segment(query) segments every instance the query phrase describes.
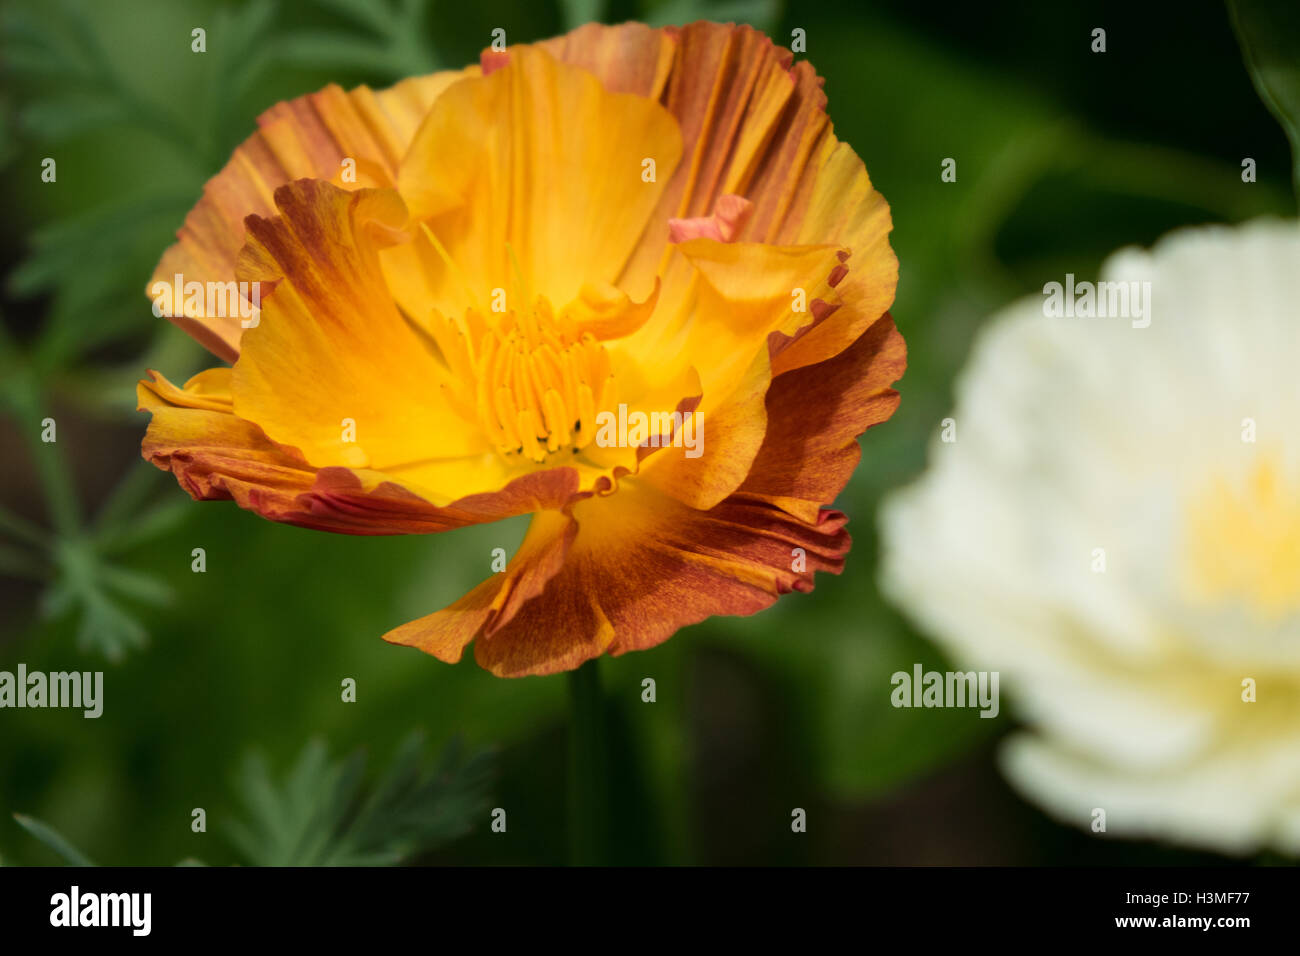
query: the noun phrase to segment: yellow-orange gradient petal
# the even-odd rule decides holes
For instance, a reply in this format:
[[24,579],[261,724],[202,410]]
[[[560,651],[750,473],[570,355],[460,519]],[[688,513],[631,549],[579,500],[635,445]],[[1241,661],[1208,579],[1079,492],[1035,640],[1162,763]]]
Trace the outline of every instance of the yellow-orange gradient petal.
[[258,327],[247,330],[233,376],[234,412],[258,425],[275,441],[296,447],[317,467],[337,466],[378,471],[407,482],[425,497],[442,505],[462,495],[499,489],[511,475],[482,432],[455,413],[443,385],[450,374],[396,309],[379,269],[376,248],[405,238],[406,211],[393,190],[345,191],[316,180],[301,180],[277,189],[276,202],[281,215],[273,220],[249,217],[250,242],[240,257],[239,279],[277,284],[264,301]]
[[[607,91],[590,72],[558,61],[539,47],[511,47],[506,64],[487,77],[466,79],[450,87],[433,105],[402,164],[397,186],[415,219],[425,224],[431,237],[421,235],[429,287],[423,307],[407,306],[421,316],[431,307],[450,314],[476,305],[485,313],[495,288],[510,295],[545,296],[557,309],[575,299],[586,283],[612,283],[619,276],[682,152],[677,124],[664,108],[649,98]],[[642,299],[652,290],[652,276],[629,291]],[[401,295],[403,303],[419,301],[413,296]]]
[[[464,71],[446,71],[404,81],[378,93],[365,86],[346,92],[335,86],[271,107],[258,118],[259,130],[238,147],[226,166],[205,185],[203,196],[177,233],[178,241],[165,252],[149,284],[172,283],[177,274],[185,281],[226,282],[233,278],[235,261],[244,243],[247,215],[274,216],[273,192],[281,185],[302,177],[330,180],[345,188],[395,185],[397,167],[423,117],[443,89],[463,76],[477,72],[477,66]],[[167,316],[221,359],[234,361],[243,329],[240,315],[205,314],[205,306],[194,302],[167,312]],[[354,168],[343,165],[348,158],[355,161]]]
[[703,396],[699,409],[705,432],[706,455],[690,459],[680,447],[664,451],[649,462],[647,475],[657,486],[692,506],[708,509],[726,497],[744,480],[766,432],[764,402],[772,372],[772,356],[834,307],[838,300],[831,282],[840,264],[841,251],[832,246],[779,246],[754,243],[727,243],[700,238],[679,245],[679,254],[696,273],[692,283],[679,285],[683,300],[663,303],[649,323],[614,348],[627,367],[625,392],[636,397],[638,385],[658,392],[655,376],[674,376],[679,365],[689,362],[699,375]]
[[887,241],[892,227],[888,204],[874,188],[860,158],[835,136],[826,112],[822,81],[808,62],[793,63],[793,55],[750,27],[702,22],[658,32],[634,24],[588,28],[544,45],[594,71],[604,82],[632,89],[632,77],[651,75],[647,69],[628,72],[606,57],[576,53],[575,46],[606,51],[618,48],[627,61],[644,64],[660,58],[669,39],[673,45],[673,59],[667,84],[645,82],[634,90],[658,98],[679,122],[687,148],[619,282],[637,288],[656,272],[662,272],[665,298],[676,296],[674,285],[691,279],[665,260],[670,220],[712,216],[724,195],[742,196],[753,205],[734,239],[791,245],[832,244],[850,251],[846,279],[836,288],[846,305],[773,362],[776,373],[829,358],[853,341],[892,304],[897,279],[897,261]]
[[259,427],[232,414],[229,388],[231,369],[217,368],[198,373],[180,389],[156,372],[137,386],[139,409],[150,411],[153,416],[143,444],[143,456],[161,469],[173,472],[181,486],[196,500],[233,500],[241,507],[275,521],[334,532],[367,535],[429,533],[563,507],[579,497],[579,474],[574,468],[561,468],[521,475],[496,492],[468,495],[440,508],[380,474],[335,467],[314,469],[297,449],[271,441]]

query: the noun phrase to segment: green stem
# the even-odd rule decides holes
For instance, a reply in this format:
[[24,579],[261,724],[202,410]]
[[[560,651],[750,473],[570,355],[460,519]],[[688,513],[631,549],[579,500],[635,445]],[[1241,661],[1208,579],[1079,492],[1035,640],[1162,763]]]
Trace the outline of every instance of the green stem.
[[608,827],[608,765],[603,707],[599,676],[599,660],[595,659],[567,674],[572,711],[569,768],[569,825],[571,862],[575,865],[598,865],[606,863]]

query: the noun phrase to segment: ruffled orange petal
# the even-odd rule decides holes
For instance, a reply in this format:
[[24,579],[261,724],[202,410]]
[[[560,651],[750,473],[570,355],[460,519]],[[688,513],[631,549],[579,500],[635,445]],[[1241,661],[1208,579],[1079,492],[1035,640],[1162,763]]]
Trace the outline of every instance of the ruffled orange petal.
[[767,394],[768,423],[765,440],[738,494],[759,497],[805,521],[814,520],[820,508],[834,502],[850,478],[862,455],[857,439],[867,429],[888,419],[899,405],[899,393],[890,387],[905,373],[907,349],[888,312],[847,349],[827,361],[778,376]]
[[384,635],[385,641],[417,648],[442,660],[453,663],[459,660],[465,647],[481,633],[492,630],[497,622],[511,619],[527,602],[541,594],[547,583],[560,572],[578,527],[569,514],[556,511],[539,513],[533,520],[523,542],[504,572],[498,573],[443,610],[400,626]]
[[[344,188],[393,185],[401,158],[433,101],[450,83],[479,71],[477,67],[464,71],[450,71],[409,79],[378,93],[364,86],[347,93],[333,84],[321,91],[270,107],[258,120],[259,130],[240,145],[222,170],[205,185],[203,196],[177,232],[178,242],[165,252],[149,285],[181,275],[185,281],[226,282],[233,279],[236,259],[244,242],[247,215],[274,216],[273,193],[278,186],[303,177],[331,180]],[[234,362],[243,330],[240,316],[206,316],[202,306],[173,309],[168,317],[221,359]],[[344,179],[343,159],[356,160],[356,180]]]
[[180,485],[196,500],[235,500],[241,507],[289,523],[298,512],[297,497],[310,490],[316,472],[297,449],[273,442],[256,426],[232,415],[229,388],[230,369],[220,368],[201,373],[179,388],[155,371],[137,386],[139,408],[153,413],[141,450],[145,459],[175,475]]
[[469,495],[440,507],[380,474],[335,467],[317,469],[295,448],[274,442],[256,425],[233,415],[229,388],[231,369],[218,367],[198,374],[181,389],[156,372],[137,387],[139,408],[153,414],[143,445],[143,456],[161,469],[173,472],[184,489],[197,500],[229,500],[270,520],[339,533],[378,535],[437,532],[565,506],[579,498],[579,474],[574,468],[558,468],[519,476],[495,492]]
[[677,47],[675,33],[632,22],[613,26],[590,23],[565,34],[536,44],[557,59],[585,69],[596,75],[607,90],[617,93],[629,93],[656,100],[660,98],[673,65]]
[[541,675],[568,670],[606,652],[614,654],[651,647],[667,639],[680,628],[716,614],[747,615],[769,606],[783,593],[811,590],[814,571],[838,572],[849,546],[842,513],[828,512],[810,525],[762,502],[732,499],[707,512],[696,511],[644,485],[625,483],[611,499],[589,498],[572,509],[578,527],[558,572],[548,580],[542,593],[529,601],[508,620],[478,634],[474,656],[481,666],[499,676]]
[[[490,523],[511,517],[561,509],[580,497],[580,474],[576,468],[562,467],[527,473],[512,479],[499,490],[466,495],[446,505],[435,505],[382,474],[339,468],[321,468],[310,492],[299,499],[298,504],[318,521],[329,521],[332,530],[355,534],[392,533],[434,533],[475,524]],[[372,531],[373,526],[389,529],[381,532]]]
[[835,242],[847,249],[842,271],[832,280],[841,306],[834,314],[815,324],[773,360],[775,374],[825,361],[851,345],[893,304],[898,277],[898,261],[888,241],[892,225],[888,204],[872,186],[862,162],[848,145],[830,139],[822,143],[813,161],[819,172],[805,187],[809,195],[806,203],[800,198],[778,233],[781,242]]
[[836,292],[831,284],[841,266],[839,249],[829,246],[781,246],[694,239],[678,246],[680,257],[695,271],[696,279],[676,305],[668,301],[642,329],[615,347],[616,354],[627,357],[625,378],[636,383],[636,376],[671,375],[686,362],[699,374],[704,398],[699,408],[704,430],[703,455],[691,458],[684,448],[668,448],[651,461],[646,478],[693,507],[709,509],[735,490],[744,479],[763,440],[766,423],[764,398],[772,375],[772,357],[835,307]]

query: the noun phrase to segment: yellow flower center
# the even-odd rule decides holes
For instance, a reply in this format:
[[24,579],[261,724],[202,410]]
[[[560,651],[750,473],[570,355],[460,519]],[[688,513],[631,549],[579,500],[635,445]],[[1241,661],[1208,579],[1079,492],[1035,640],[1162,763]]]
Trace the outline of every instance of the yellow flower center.
[[1271,623],[1300,610],[1300,476],[1286,485],[1278,463],[1270,456],[1261,456],[1244,482],[1218,477],[1190,501],[1187,512],[1188,542],[1188,580],[1190,592],[1203,601],[1217,603],[1234,598],[1244,603],[1261,619]]
[[[568,449],[576,454],[595,439],[597,414],[614,404],[614,386],[609,355],[597,335],[599,323],[581,321],[593,314],[589,302],[581,299],[556,315],[548,299],[539,296],[528,310],[491,313],[489,320],[472,307],[458,320],[435,314],[429,328],[453,377],[453,383],[444,386],[454,407],[468,421],[480,423],[501,455],[515,461],[519,456],[538,464],[546,463],[549,455]],[[613,303],[615,319],[644,308],[622,297]],[[604,319],[606,329],[610,326],[608,311]]]
[[539,464],[549,455],[565,448],[582,449],[594,439],[596,415],[610,391],[610,361],[605,349],[590,332],[580,333],[572,322],[557,321],[547,300],[539,297],[534,307],[526,312],[505,314],[481,339],[475,374],[476,413],[503,455],[521,454]]

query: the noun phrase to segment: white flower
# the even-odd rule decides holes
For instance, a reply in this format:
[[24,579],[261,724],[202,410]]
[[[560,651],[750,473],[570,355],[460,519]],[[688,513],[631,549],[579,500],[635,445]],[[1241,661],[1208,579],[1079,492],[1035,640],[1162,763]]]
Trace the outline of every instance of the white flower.
[[1300,227],[1264,220],[1239,228],[1212,227],[1176,232],[1148,252],[1124,249],[1103,266],[1103,280],[1151,282],[1151,324],[1120,318],[1049,318],[1041,295],[1014,305],[990,322],[956,387],[955,442],[934,441],[928,473],[885,503],[882,514],[885,591],[964,666],[999,672],[1028,729],[1007,741],[1002,768],[1017,786],[1059,818],[1085,828],[1104,810],[1107,834],[1163,838],[1238,854],[1269,847],[1300,854]]

